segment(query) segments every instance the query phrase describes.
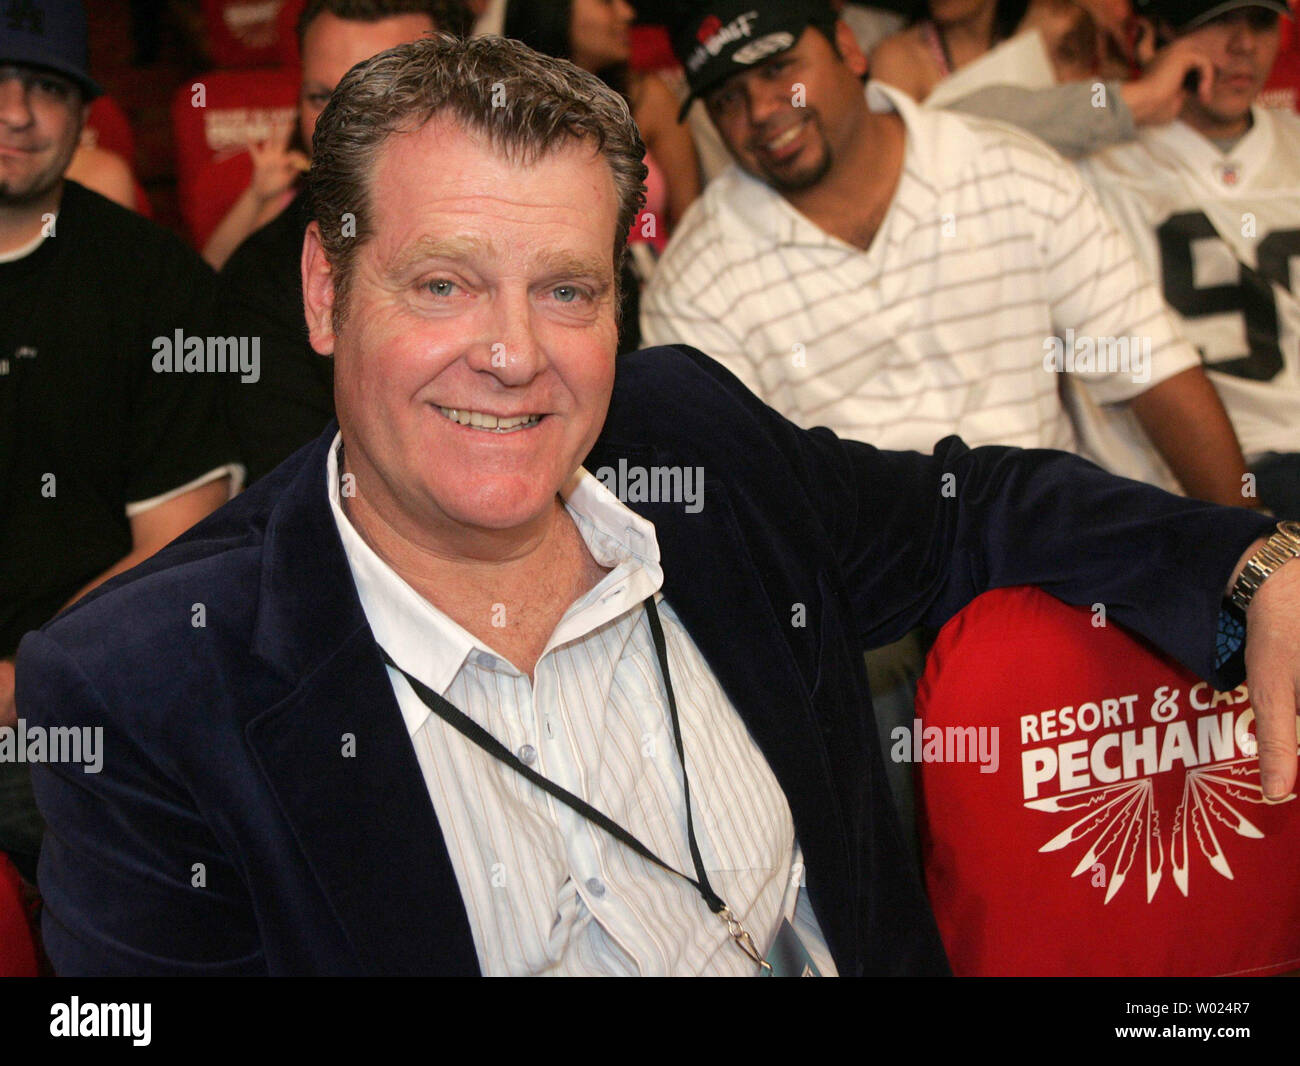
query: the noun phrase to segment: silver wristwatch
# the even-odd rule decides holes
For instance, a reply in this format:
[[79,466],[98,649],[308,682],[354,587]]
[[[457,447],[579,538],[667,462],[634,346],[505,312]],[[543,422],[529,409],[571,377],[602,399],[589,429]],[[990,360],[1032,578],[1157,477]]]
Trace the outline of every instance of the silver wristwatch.
[[1278,524],[1277,530],[1248,561],[1235,582],[1230,596],[1231,602],[1244,612],[1265,580],[1283,564],[1300,557],[1300,522],[1285,521]]

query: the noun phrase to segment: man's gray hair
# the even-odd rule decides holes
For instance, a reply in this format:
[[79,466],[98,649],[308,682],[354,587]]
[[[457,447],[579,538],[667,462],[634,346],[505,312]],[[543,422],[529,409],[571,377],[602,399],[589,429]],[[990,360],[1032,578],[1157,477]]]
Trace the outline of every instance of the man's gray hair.
[[644,147],[625,100],[595,77],[569,62],[542,55],[519,42],[492,36],[464,39],[442,34],[391,48],[354,67],[335,89],[315,128],[309,184],[311,207],[334,278],[334,326],[344,321],[356,251],[374,233],[370,181],[382,146],[390,135],[417,131],[437,114],[454,115],[466,129],[482,134],[507,157],[526,165],[573,141],[586,141],[603,156],[611,170],[620,205],[612,250],[615,285],[621,276],[628,232],[644,201]]

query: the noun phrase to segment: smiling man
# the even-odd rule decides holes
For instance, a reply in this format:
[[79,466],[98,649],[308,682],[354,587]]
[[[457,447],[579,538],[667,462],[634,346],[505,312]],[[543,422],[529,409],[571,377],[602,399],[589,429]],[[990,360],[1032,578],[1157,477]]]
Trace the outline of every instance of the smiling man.
[[[642,337],[651,343],[687,343],[707,351],[789,419],[883,447],[925,449],[950,432],[972,443],[1062,448],[1105,460],[1071,419],[1070,401],[1130,407],[1187,494],[1221,503],[1254,504],[1241,494],[1245,464],[1222,405],[1131,248],[1067,164],[1038,141],[1001,124],[917,106],[906,94],[878,82],[863,85],[868,63],[827,0],[695,0],[674,41],[694,98],[700,98],[737,164],[715,179],[682,221],[641,300]],[[1048,366],[1043,353],[1054,337],[1140,346],[1144,363],[1094,358]],[[1137,464],[1116,473],[1145,474]]]
[[1189,97],[1178,122],[1144,132],[1136,143],[1102,153],[1081,164],[1082,173],[1137,248],[1189,340],[1196,345],[1229,414],[1258,485],[1258,497],[1281,518],[1300,519],[1300,282],[1294,263],[1300,255],[1300,117],[1261,108],[1255,103],[1277,56],[1285,4],[1275,0],[1151,0],[1143,8],[1166,40],[1189,43],[1213,59],[1207,99]]
[[[102,725],[103,771],[91,779],[59,766],[41,767],[36,790],[52,829],[41,871],[47,951],[60,973],[758,974],[770,967],[844,974],[943,973],[946,963],[889,802],[860,652],[922,622],[941,623],[987,587],[1039,580],[1070,602],[1113,602],[1113,614],[1229,688],[1242,665],[1215,647],[1227,589],[1270,523],[1247,511],[1189,502],[1109,476],[1069,455],[941,443],[933,456],[885,452],[789,424],[702,353],[675,348],[615,359],[618,264],[643,191],[642,147],[624,102],[593,77],[501,38],[439,39],[393,48],[350,71],[319,121],[312,177],[313,216],[301,257],[311,343],[336,360],[339,424],[166,553],[24,643],[18,700],[34,722]],[[1247,607],[1266,789],[1285,796],[1295,779],[1294,685],[1300,658],[1300,567],[1278,567]],[[624,504],[587,471],[604,466],[704,470],[703,507],[672,499]]]
[[[311,350],[304,327],[299,259],[309,215],[305,193],[299,193],[274,219],[247,237],[221,269],[218,285],[218,318],[226,334],[252,334],[261,337],[262,376],[256,383],[227,382],[226,399],[229,419],[250,485],[320,433],[334,416],[332,364]],[[385,49],[440,31],[462,36],[468,32],[471,15],[461,0],[310,0],[298,15],[297,32],[302,68],[299,108],[299,139],[309,154],[316,123],[334,88],[353,65]],[[238,232],[247,234],[266,204],[251,192],[244,194],[244,219],[233,223]],[[279,199],[293,172],[271,196]]]

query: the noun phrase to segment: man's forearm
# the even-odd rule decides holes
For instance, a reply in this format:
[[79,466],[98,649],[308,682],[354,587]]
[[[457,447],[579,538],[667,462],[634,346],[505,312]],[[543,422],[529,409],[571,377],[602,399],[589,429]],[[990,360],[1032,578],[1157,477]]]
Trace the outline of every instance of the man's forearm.
[[231,476],[223,474],[131,519],[133,549],[77,591],[64,605],[64,610],[102,583],[144,561],[220,506],[230,498]]
[[16,707],[14,698],[15,684],[14,662],[12,658],[0,659],[0,728],[15,726],[17,721]]
[[1190,496],[1229,506],[1259,506],[1255,497],[1247,494],[1247,469],[1237,438],[1216,391],[1200,368],[1193,367],[1152,387],[1132,401],[1132,408],[1151,441]]
[[987,86],[944,105],[946,109],[1008,122],[1037,136],[1068,158],[1080,158],[1106,147],[1132,140],[1137,135],[1134,117],[1119,82],[1105,83],[1104,106],[1097,106],[1098,93],[1094,83],[1073,82],[1037,90],[1009,85]]
[[[1300,690],[1300,671],[1296,668],[1297,650],[1300,646],[1300,615],[1295,608],[1300,601],[1300,567],[1293,561],[1281,565],[1260,585],[1246,613],[1247,624],[1246,669],[1255,721],[1260,764],[1260,780],[1265,799],[1276,802],[1285,799],[1295,787],[1299,730],[1297,723],[1296,695]],[[1252,542],[1239,559],[1227,586],[1228,595],[1249,559],[1267,542],[1262,537]]]
[[132,568],[147,559],[159,549],[153,545],[134,549],[105,570],[98,574],[78,590],[60,609],[60,612],[75,603],[92,590],[109,579]]

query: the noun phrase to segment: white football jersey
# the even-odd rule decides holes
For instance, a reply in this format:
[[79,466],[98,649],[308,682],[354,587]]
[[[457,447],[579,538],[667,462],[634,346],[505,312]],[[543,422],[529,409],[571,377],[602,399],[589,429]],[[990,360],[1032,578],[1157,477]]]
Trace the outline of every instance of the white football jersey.
[[1228,154],[1182,122],[1143,131],[1137,141],[1105,150],[1080,163],[1080,170],[1143,257],[1189,340],[1197,347],[1227,409],[1248,459],[1267,451],[1300,452],[1300,208],[1300,116],[1255,107],[1253,127]]

